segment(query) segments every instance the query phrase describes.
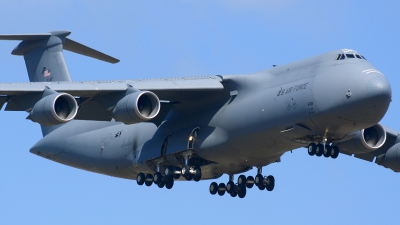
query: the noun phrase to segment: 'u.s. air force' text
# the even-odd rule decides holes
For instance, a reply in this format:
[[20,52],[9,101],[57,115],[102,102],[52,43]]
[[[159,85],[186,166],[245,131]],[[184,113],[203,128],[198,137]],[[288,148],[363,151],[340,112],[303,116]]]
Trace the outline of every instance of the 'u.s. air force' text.
[[287,94],[298,91],[303,90],[307,88],[307,84],[309,83],[306,83],[298,85],[288,88],[284,89],[283,90],[282,86],[278,92],[277,96],[281,96],[282,95]]

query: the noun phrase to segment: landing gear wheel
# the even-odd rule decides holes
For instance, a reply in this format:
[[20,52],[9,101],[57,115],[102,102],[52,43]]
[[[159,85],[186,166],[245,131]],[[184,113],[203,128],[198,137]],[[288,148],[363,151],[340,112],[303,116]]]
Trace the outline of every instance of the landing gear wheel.
[[316,151],[315,155],[319,157],[323,154],[324,148],[322,144],[318,144],[316,147]]
[[154,183],[156,184],[160,184],[158,183],[162,182],[163,177],[160,172],[156,172],[154,175]]
[[218,195],[223,196],[225,194],[226,190],[225,184],[224,183],[220,183],[218,187]]
[[193,177],[193,180],[197,182],[200,181],[202,175],[201,168],[198,166],[196,166],[194,167],[195,173]]
[[239,194],[234,190],[230,193],[231,197],[235,197]]
[[179,174],[174,174],[173,177],[175,179],[179,179],[181,175]]
[[268,191],[272,191],[274,189],[275,181],[274,177],[271,175],[270,174],[267,178],[268,182],[266,186],[266,188]]
[[254,186],[254,178],[252,176],[248,176],[247,178],[246,187],[250,189]]
[[190,175],[185,176],[185,178],[187,181],[191,181],[193,178],[193,174],[188,174]]
[[189,175],[190,175],[190,169],[189,165],[184,165],[186,166],[182,167],[181,172],[181,174],[185,177]]
[[145,175],[143,173],[139,173],[137,176],[137,180],[136,180],[138,185],[143,185],[145,182]]
[[167,189],[171,189],[173,187],[174,183],[174,179],[168,179],[165,184],[165,186]]
[[258,187],[259,186],[263,185],[263,179],[264,179],[262,175],[263,174],[257,174],[255,178],[255,183]]
[[265,186],[263,184],[256,186],[260,189],[258,190],[265,190]]
[[165,184],[162,180],[162,182],[158,183],[158,187],[161,188],[162,188],[166,185]]
[[174,176],[174,168],[172,166],[168,166],[165,170],[165,172],[164,172],[166,177],[170,177]]
[[216,182],[212,182],[210,185],[209,189],[210,193],[210,194],[214,195],[218,192],[218,188],[219,188],[217,183]]
[[333,146],[332,151],[331,158],[336,159],[338,157],[339,153],[339,148],[337,146]]
[[237,180],[238,186],[244,187],[246,184],[247,180],[245,175],[240,175],[238,178],[238,182]]
[[239,192],[238,190],[238,197],[240,198],[244,198],[246,195],[246,187],[245,189],[243,185],[243,188],[240,188]]
[[315,155],[316,151],[316,144],[315,143],[311,143],[310,145],[309,143],[308,150],[308,154],[311,156]]
[[235,190],[235,185],[233,181],[229,181],[226,186],[226,190],[229,194],[230,193]]
[[152,185],[153,181],[153,176],[151,174],[147,174],[145,180],[145,185],[149,187],[150,186]]
[[330,145],[326,145],[325,148],[324,152],[323,153],[324,157],[328,158],[329,157],[331,156],[332,148]]

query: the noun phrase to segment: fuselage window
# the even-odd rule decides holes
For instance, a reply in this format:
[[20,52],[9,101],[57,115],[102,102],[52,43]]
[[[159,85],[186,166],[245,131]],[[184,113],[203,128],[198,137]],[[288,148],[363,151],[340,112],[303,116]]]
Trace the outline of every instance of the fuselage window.
[[353,58],[355,58],[354,54],[346,54],[346,57],[350,59]]
[[355,58],[362,59],[360,55],[356,54],[355,56],[357,57]]

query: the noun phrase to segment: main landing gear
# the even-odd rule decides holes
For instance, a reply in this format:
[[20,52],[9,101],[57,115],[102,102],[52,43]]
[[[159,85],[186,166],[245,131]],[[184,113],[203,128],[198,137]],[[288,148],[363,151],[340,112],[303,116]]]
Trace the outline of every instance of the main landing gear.
[[330,157],[334,159],[338,157],[339,153],[339,148],[336,146],[331,146],[327,144],[325,145],[325,149],[323,144],[319,144],[311,143],[308,147],[308,154],[311,156],[315,155],[319,157],[323,155],[327,158]]
[[262,168],[260,167],[257,174],[255,178],[251,176],[246,177],[245,175],[240,175],[237,180],[237,183],[234,183],[234,176],[232,175],[229,176],[229,180],[226,185],[223,183],[217,184],[216,182],[212,182],[209,188],[210,194],[214,195],[218,193],[219,196],[223,196],[227,192],[231,197],[235,197],[244,198],[246,195],[247,189],[251,189],[255,184],[260,190],[264,190],[273,191],[275,184],[275,180],[272,175],[266,176],[262,176]]
[[175,179],[179,179],[182,176],[189,181],[193,180],[197,182],[201,180],[202,174],[200,166],[189,166],[189,160],[191,156],[191,152],[183,155],[185,159],[185,164],[182,168],[171,166],[166,166],[165,170],[163,175],[160,171],[160,165],[163,161],[158,161],[156,171],[154,175],[150,174],[145,175],[144,173],[139,173],[136,180],[138,185],[142,185],[151,186],[153,182],[160,188],[167,187],[165,188],[170,189],[173,187]]

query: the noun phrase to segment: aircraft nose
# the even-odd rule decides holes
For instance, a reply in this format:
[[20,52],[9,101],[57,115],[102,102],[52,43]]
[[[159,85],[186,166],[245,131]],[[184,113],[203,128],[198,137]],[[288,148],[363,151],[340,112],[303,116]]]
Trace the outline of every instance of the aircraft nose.
[[[351,89],[352,92],[354,89],[354,94],[348,95],[345,101],[351,113],[348,113],[346,117],[351,119],[355,121],[369,121],[375,123],[379,122],[383,117],[388,109],[391,99],[392,93],[390,84],[384,75],[376,72],[368,74],[363,74],[364,77],[360,76],[352,83],[359,84]],[[358,80],[364,78],[366,80]]]
[[390,102],[392,94],[390,82],[389,84],[388,80],[382,75],[381,75],[370,78],[367,84],[367,93],[371,99],[372,101],[381,102]]

